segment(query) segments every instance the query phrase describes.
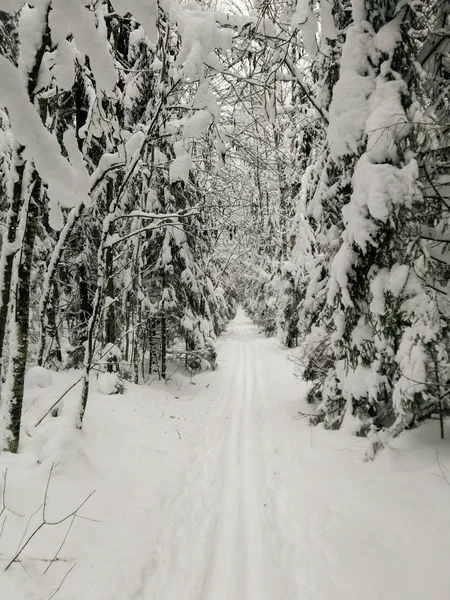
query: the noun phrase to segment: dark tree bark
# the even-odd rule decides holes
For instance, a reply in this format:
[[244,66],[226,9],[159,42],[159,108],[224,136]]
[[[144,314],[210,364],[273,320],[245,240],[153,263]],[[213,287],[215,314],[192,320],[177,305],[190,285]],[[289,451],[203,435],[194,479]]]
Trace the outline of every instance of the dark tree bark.
[[[116,343],[117,339],[116,324],[115,303],[111,302],[106,308],[105,325],[105,344],[112,343],[112,344]],[[105,278],[106,282],[105,291],[106,296],[112,299],[115,299],[115,290],[113,272],[113,252],[111,248],[107,248],[105,254]]]
[[35,181],[31,184],[33,188],[28,208],[27,222],[25,229],[18,274],[14,312],[14,324],[16,336],[15,345],[11,352],[10,360],[11,378],[10,386],[11,394],[10,420],[9,429],[11,436],[9,442],[9,451],[16,453],[19,447],[24,387],[24,382],[28,348],[31,276],[33,252],[38,224],[38,219],[41,194],[41,185],[36,174]]
[[[43,294],[40,300],[39,317],[41,333],[38,352],[38,365],[43,366],[45,358],[46,336],[48,328],[48,317],[47,313],[51,304],[51,296],[55,274],[63,254],[65,246],[78,220],[83,213],[85,205],[81,204],[71,210],[64,226],[60,233],[56,246],[54,247],[44,279]],[[81,287],[84,282],[87,286],[86,277],[82,276],[80,272],[84,265],[80,265],[79,269],[80,277],[80,298],[84,298],[81,291]],[[86,304],[88,307],[88,314],[90,314],[89,303],[88,298]],[[80,318],[83,323],[83,315],[81,314]],[[88,315],[84,322],[88,321]]]
[[[8,245],[13,245],[16,239],[20,211],[22,203],[22,190],[25,168],[25,162],[22,158],[22,153],[25,147],[17,145],[14,151],[14,155],[13,160],[15,165],[16,179],[14,184],[11,202],[8,210],[6,224],[6,237]],[[3,248],[3,257],[2,272],[0,275],[1,286],[0,295],[0,368],[1,370],[3,360],[6,326],[11,290],[11,284],[14,259],[16,252],[12,252],[7,248]]]
[[[104,267],[105,287],[104,292],[107,298],[115,299],[114,273],[113,249],[110,247],[106,247],[104,255]],[[106,308],[105,323],[105,344],[115,344],[117,340],[115,303],[111,302]],[[112,205],[114,194],[114,183],[110,179],[107,183],[106,191],[107,207]],[[113,234],[113,228],[111,224],[109,233]]]
[[167,332],[166,317],[163,315],[161,318],[161,378],[165,380],[166,378],[167,364],[166,360],[167,346]]

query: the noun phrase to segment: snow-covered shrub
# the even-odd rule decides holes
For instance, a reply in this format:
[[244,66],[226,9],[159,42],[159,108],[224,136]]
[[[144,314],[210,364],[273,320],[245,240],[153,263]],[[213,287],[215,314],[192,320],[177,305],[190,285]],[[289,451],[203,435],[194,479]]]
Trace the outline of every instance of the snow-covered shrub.
[[103,367],[106,372],[111,373],[116,373],[120,372],[120,363],[122,359],[122,352],[119,347],[115,344],[109,342],[103,349],[100,353],[99,360]]
[[97,387],[100,392],[105,395],[110,395],[122,393],[123,389],[123,385],[117,374],[112,372],[107,372],[99,375],[97,382]]

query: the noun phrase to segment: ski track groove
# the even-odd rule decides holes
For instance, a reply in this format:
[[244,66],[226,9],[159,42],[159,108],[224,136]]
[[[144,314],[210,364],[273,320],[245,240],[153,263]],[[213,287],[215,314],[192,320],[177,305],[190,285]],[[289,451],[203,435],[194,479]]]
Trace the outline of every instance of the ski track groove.
[[[223,435],[222,448],[210,455],[207,439],[200,443],[193,455],[193,469],[183,474],[182,494],[167,498],[163,505],[164,512],[171,518],[156,538],[155,553],[151,558],[145,581],[136,586],[135,598],[159,600],[291,600],[298,597],[293,588],[294,578],[292,561],[287,544],[290,537],[283,530],[283,517],[280,521],[279,490],[274,489],[268,470],[274,448],[266,429],[274,424],[267,422],[267,411],[271,391],[267,389],[266,366],[257,329],[249,319],[245,317],[232,322],[226,335],[226,349],[223,356],[224,366],[220,380],[220,392],[217,400],[223,426],[219,436]],[[191,521],[195,521],[197,529],[192,529]],[[194,534],[197,543],[192,544]]]
[[236,326],[236,350],[231,366],[227,369],[229,378],[235,376],[235,383],[229,393],[232,410],[225,452],[222,505],[213,542],[211,557],[206,576],[206,584],[200,600],[229,600],[233,598],[241,600],[265,600],[263,583],[264,567],[262,547],[260,509],[262,505],[258,483],[258,458],[256,454],[254,423],[255,414],[254,401],[254,382],[256,371],[255,354],[249,327],[238,322]]

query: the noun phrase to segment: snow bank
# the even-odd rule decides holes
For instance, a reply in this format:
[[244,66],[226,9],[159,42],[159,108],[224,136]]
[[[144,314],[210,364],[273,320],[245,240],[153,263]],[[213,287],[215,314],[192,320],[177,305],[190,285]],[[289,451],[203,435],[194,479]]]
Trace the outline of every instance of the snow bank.
[[37,386],[41,388],[46,388],[52,385],[53,379],[51,371],[47,369],[40,366],[33,366],[28,369],[26,373],[25,380],[26,385],[31,386]]
[[118,376],[114,373],[110,373],[102,373],[99,377],[97,381],[97,387],[99,391],[103,394],[108,395],[117,394],[119,390],[119,380]]

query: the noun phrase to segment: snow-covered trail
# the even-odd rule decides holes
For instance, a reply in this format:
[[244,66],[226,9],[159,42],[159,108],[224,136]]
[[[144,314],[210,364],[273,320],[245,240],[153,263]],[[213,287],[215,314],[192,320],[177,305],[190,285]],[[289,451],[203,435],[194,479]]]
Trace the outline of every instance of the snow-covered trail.
[[263,457],[258,428],[260,416],[260,408],[258,404],[257,381],[262,376],[255,347],[255,327],[241,312],[229,328],[228,344],[234,350],[225,375],[233,384],[222,400],[232,405],[223,463],[221,467],[223,476],[222,502],[207,568],[202,600],[226,600],[230,598],[254,599],[264,600],[264,577],[267,570],[262,549],[262,526],[261,511],[264,502],[263,485],[261,480]]
[[[181,430],[183,438],[190,435],[193,449],[178,494],[174,494],[159,507],[160,520],[166,525],[155,536],[149,566],[143,570],[140,586],[136,589],[135,600],[294,600],[292,573],[295,568],[295,558],[289,548],[289,541],[280,527],[274,490],[270,482],[272,465],[268,457],[273,451],[273,423],[282,437],[286,422],[292,421],[292,414],[281,408],[281,418],[271,424],[267,422],[266,412],[272,403],[276,405],[279,400],[279,384],[266,378],[267,369],[283,367],[290,377],[291,400],[297,399],[301,389],[292,377],[292,368],[284,355],[276,356],[261,343],[265,339],[243,311],[239,311],[220,339],[218,371],[195,376],[195,404],[202,398],[201,386],[206,384],[209,400],[198,430]],[[271,345],[278,351],[277,342]]]
[[[291,553],[284,550],[290,545],[280,528],[275,514],[276,502],[268,478],[268,452],[272,452],[272,442],[268,443],[265,434],[273,430],[267,426],[265,415],[269,400],[278,401],[278,385],[273,381],[269,387],[265,371],[274,357],[260,342],[265,339],[243,311],[239,311],[220,339],[218,372],[196,375],[192,404],[197,404],[206,390],[209,398],[203,415],[196,414],[196,429],[179,424],[183,444],[188,437],[188,460],[175,492],[154,508],[158,520],[147,565],[143,566],[132,600],[293,600],[291,575],[293,568]],[[283,411],[283,418],[277,422],[281,434],[286,421],[292,420],[292,415]],[[280,360],[291,376],[291,367],[283,355]],[[294,394],[298,397],[300,388],[292,381]]]

